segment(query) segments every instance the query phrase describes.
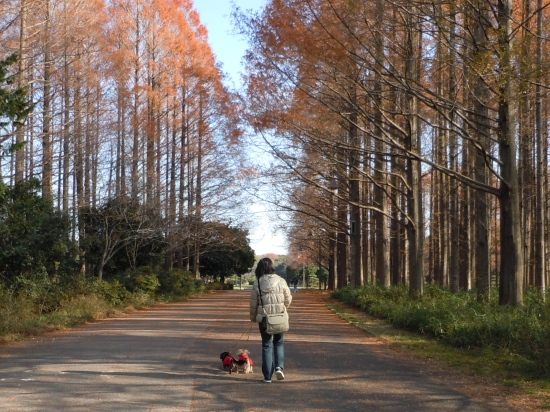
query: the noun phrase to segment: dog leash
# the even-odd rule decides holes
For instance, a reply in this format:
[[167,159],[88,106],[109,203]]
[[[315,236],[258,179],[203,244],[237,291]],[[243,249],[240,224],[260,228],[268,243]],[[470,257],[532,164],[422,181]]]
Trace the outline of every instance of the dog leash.
[[235,340],[233,347],[236,349],[242,349],[237,347],[237,344],[239,344],[239,342],[243,341],[243,337],[246,333],[248,335],[245,344],[245,348],[250,340],[250,336],[252,327],[252,322],[249,323],[251,323],[247,331],[246,329],[240,336],[240,337]]

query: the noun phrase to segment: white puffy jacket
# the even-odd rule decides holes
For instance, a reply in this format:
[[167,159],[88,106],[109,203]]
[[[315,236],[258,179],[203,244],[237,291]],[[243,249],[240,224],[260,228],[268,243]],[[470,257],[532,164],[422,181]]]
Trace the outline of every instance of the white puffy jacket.
[[[285,279],[276,274],[265,274],[253,284],[250,300],[250,320],[254,322],[261,322],[265,314],[282,313],[284,307],[288,308],[292,300],[292,296]],[[261,302],[258,287],[258,282],[261,288]]]

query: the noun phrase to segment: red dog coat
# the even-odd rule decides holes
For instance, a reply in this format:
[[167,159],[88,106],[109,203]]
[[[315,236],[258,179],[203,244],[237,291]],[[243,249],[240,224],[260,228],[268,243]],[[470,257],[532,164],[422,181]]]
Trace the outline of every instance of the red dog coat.
[[222,364],[224,368],[225,367],[230,367],[232,362],[237,360],[232,356],[226,356],[223,360]]
[[246,360],[248,359],[251,366],[252,365],[254,364],[252,359],[246,354],[240,354],[239,356],[239,360],[241,361]]

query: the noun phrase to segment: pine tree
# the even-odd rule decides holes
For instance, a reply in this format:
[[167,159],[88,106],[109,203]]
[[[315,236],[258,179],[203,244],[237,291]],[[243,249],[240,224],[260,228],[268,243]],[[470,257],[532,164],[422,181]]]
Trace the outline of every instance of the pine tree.
[[[5,142],[12,138],[16,127],[22,125],[33,108],[32,103],[28,100],[26,88],[15,87],[16,76],[10,72],[10,68],[17,62],[17,55],[14,54],[4,60],[0,61],[0,146],[1,144],[0,158],[7,153],[12,153],[22,148],[24,143],[16,144],[12,144],[6,147],[2,147]],[[0,171],[0,184],[2,184],[2,176]]]

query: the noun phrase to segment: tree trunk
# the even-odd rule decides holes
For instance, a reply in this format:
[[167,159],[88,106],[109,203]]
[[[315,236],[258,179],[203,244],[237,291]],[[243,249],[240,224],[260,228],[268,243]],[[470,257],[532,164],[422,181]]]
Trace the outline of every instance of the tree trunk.
[[535,285],[540,291],[544,299],[546,288],[546,270],[544,224],[546,217],[546,202],[544,168],[544,139],[542,105],[543,95],[542,85],[543,80],[542,75],[542,69],[543,13],[543,7],[542,0],[537,0],[537,18],[536,63],[535,109],[535,139],[536,173],[536,224],[535,231],[536,235],[535,248],[535,264],[534,275]]
[[[408,206],[407,210],[409,217],[409,291],[411,296],[419,296],[423,294],[424,284],[424,242],[422,196],[421,173],[421,164],[419,160],[407,157]],[[413,8],[410,15],[409,30],[407,42],[408,52],[406,67],[407,77],[413,87],[420,82],[419,64],[421,52],[421,36],[418,28],[420,20]],[[417,114],[419,113],[418,98],[411,93],[408,97],[408,131],[406,147],[411,153],[420,155],[420,133]]]
[[[155,100],[154,94],[156,90],[156,83],[154,77],[154,73],[149,73],[149,83],[153,92],[148,95],[147,102],[148,107],[147,110],[147,132],[146,155],[146,201],[151,207],[155,202],[155,196],[154,192],[156,187],[156,170],[155,166],[156,160],[156,142],[157,138],[156,133],[156,119],[155,119],[157,110]],[[149,71],[154,70],[149,67]]]
[[133,116],[132,120],[133,136],[132,159],[131,170],[131,187],[132,199],[137,199],[140,192],[139,181],[140,172],[139,174],[140,144],[140,117],[139,113],[140,109],[140,64],[139,59],[140,53],[141,35],[140,16],[138,15],[136,19],[136,34],[135,48],[134,52],[136,57],[135,58],[133,85]]
[[[346,232],[347,228],[348,210],[348,203],[343,200],[346,192],[346,183],[341,173],[339,173],[338,178],[339,189],[338,190],[337,213],[337,225],[338,229],[337,240],[337,277],[338,289],[348,285],[348,238]],[[343,159],[339,159],[339,163],[344,164],[340,162]]]
[[350,116],[349,127],[349,135],[350,155],[349,159],[350,179],[350,249],[351,271],[350,278],[352,288],[361,287],[363,282],[362,257],[362,247],[361,236],[362,232],[361,209],[359,205],[360,201],[361,189],[359,178],[359,166],[360,168],[359,153],[360,148],[357,124],[357,114],[354,110]]
[[[488,299],[490,292],[490,263],[489,230],[490,226],[488,193],[480,190],[474,191],[475,228],[475,273],[477,296],[480,301]],[[475,136],[482,147],[489,151],[489,138],[490,134],[488,105],[489,97],[488,87],[481,76],[476,74],[474,90],[471,100],[474,106],[474,118],[472,123],[476,125]],[[488,29],[488,21],[484,12],[484,1],[480,0],[474,11],[474,53],[473,58],[474,62],[481,62],[486,58],[487,48],[486,34]],[[478,147],[474,153],[474,176],[476,181],[486,184],[488,180],[485,155]]]
[[205,137],[205,129],[204,96],[204,92],[201,90],[199,105],[199,120],[198,135],[197,158],[197,175],[195,197],[195,221],[197,225],[195,232],[194,263],[194,275],[196,279],[200,279],[200,226],[202,218],[202,156],[203,140]]
[[[471,215],[472,207],[469,202],[472,199],[471,190],[468,186],[462,184],[459,196],[459,213],[461,217],[459,225],[459,276],[460,288],[464,290],[471,290],[470,256],[473,252],[470,246],[471,233],[470,228],[470,221],[474,219]],[[469,175],[470,171],[470,148],[464,143],[462,153],[462,163],[461,167],[464,173]]]
[[82,124],[82,103],[80,78],[77,77],[76,82],[75,94],[74,129],[74,174],[76,193],[76,202],[75,206],[77,210],[85,205],[84,196],[84,161],[83,163],[84,155],[83,141]]
[[[70,128],[71,119],[70,114],[70,98],[69,63],[67,54],[68,50],[66,49],[64,58],[64,82],[63,86],[64,92],[64,109],[63,143],[62,150],[62,167],[63,171],[62,178],[62,210],[68,212],[69,208],[70,190],[70,161],[71,157],[70,144],[71,137]],[[67,49],[68,45],[65,45]]]
[[[383,141],[383,122],[382,115],[385,105],[381,74],[383,67],[378,65],[374,85],[374,104],[376,108],[374,121],[375,129],[376,149],[374,171],[374,201],[375,205],[381,212],[375,212],[375,229],[374,233],[375,243],[376,279],[376,284],[387,288],[391,285],[390,272],[390,235],[388,219],[388,200],[384,188],[387,187],[384,180],[387,178],[386,169],[386,163],[384,158],[387,148]],[[384,61],[384,36],[383,36],[385,0],[377,0],[376,5],[376,24],[375,53],[379,62]]]
[[[84,239],[84,226],[82,222],[82,209],[85,205],[84,194],[84,162],[82,123],[82,103],[80,77],[77,77],[75,91],[74,132],[75,149],[74,158],[74,166],[75,198],[75,213],[74,213],[79,234],[79,239]],[[85,274],[86,262],[84,248],[81,248],[80,259],[80,273]]]
[[520,305],[523,300],[523,254],[520,221],[521,222],[518,180],[516,137],[517,139],[517,131],[516,88],[514,83],[513,64],[511,53],[512,43],[512,0],[499,0],[498,5],[499,39],[501,82],[498,112],[499,142],[499,150],[502,178],[500,190],[500,201],[501,219],[500,223],[501,245],[500,290],[499,301],[501,305]]
[[[458,183],[456,179],[451,177],[450,180],[449,224],[450,228],[450,244],[449,267],[450,288],[453,293],[459,292],[459,223],[458,194]],[[448,5],[451,8],[450,13],[449,41],[450,45],[449,52],[449,63],[450,61],[448,91],[449,99],[453,99],[457,92],[456,87],[456,56],[454,51],[456,47],[456,11],[452,2]],[[448,130],[449,135],[448,139],[449,149],[449,166],[451,170],[458,172],[458,164],[457,135],[455,121],[456,121],[454,108],[448,111],[448,119],[449,123]]]
[[170,147],[169,182],[168,181],[169,195],[168,193],[169,202],[168,231],[167,266],[171,269],[173,268],[175,260],[175,252],[177,243],[176,239],[175,230],[177,226],[177,191],[176,187],[177,177],[176,173],[177,169],[177,156],[178,138],[176,124],[177,114],[175,108],[177,103],[173,101],[174,109],[172,112],[172,139]]
[[45,13],[44,54],[44,85],[43,90],[44,96],[43,107],[42,144],[43,148],[42,161],[42,194],[44,198],[53,201],[52,185],[53,181],[53,160],[52,137],[52,110],[51,105],[52,101],[51,84],[51,65],[52,65],[50,53],[50,24],[50,1],[47,0]]
[[[401,257],[402,253],[402,229],[400,213],[396,205],[391,208],[392,216],[391,222],[390,255],[390,259],[391,285],[396,286],[402,284],[402,261]],[[395,164],[397,161],[395,156],[393,160],[394,165],[392,167],[392,184],[395,188],[399,188],[397,174],[400,169]],[[401,198],[400,193],[395,193],[394,198],[394,202],[399,202]]]
[[[330,228],[329,242],[328,263],[328,290],[335,290],[337,286],[337,233]],[[330,195],[330,220],[336,224],[337,224],[337,215],[335,215],[335,195],[333,191]],[[331,189],[335,190],[335,187],[331,187]]]
[[[28,5],[27,0],[21,0],[20,9],[20,32],[19,53],[18,60],[19,64],[17,77],[18,87],[23,89],[26,85],[27,59],[27,21]],[[25,153],[22,147],[25,137],[24,125],[17,125],[16,130],[16,144],[19,147],[15,154],[15,182],[19,183],[24,180],[25,160]]]
[[[180,232],[184,221],[185,221],[185,205],[186,181],[187,175],[186,171],[187,163],[187,148],[188,136],[186,104],[186,90],[183,85],[181,88],[181,124],[180,147],[180,166],[179,185],[178,198],[179,202],[178,219],[180,226],[179,225]],[[183,246],[182,244],[184,239],[182,235],[178,233],[178,238],[180,242],[180,246],[178,249],[178,254],[177,265],[179,269],[184,269],[184,257]],[[188,265],[189,260],[187,254],[186,261]]]

